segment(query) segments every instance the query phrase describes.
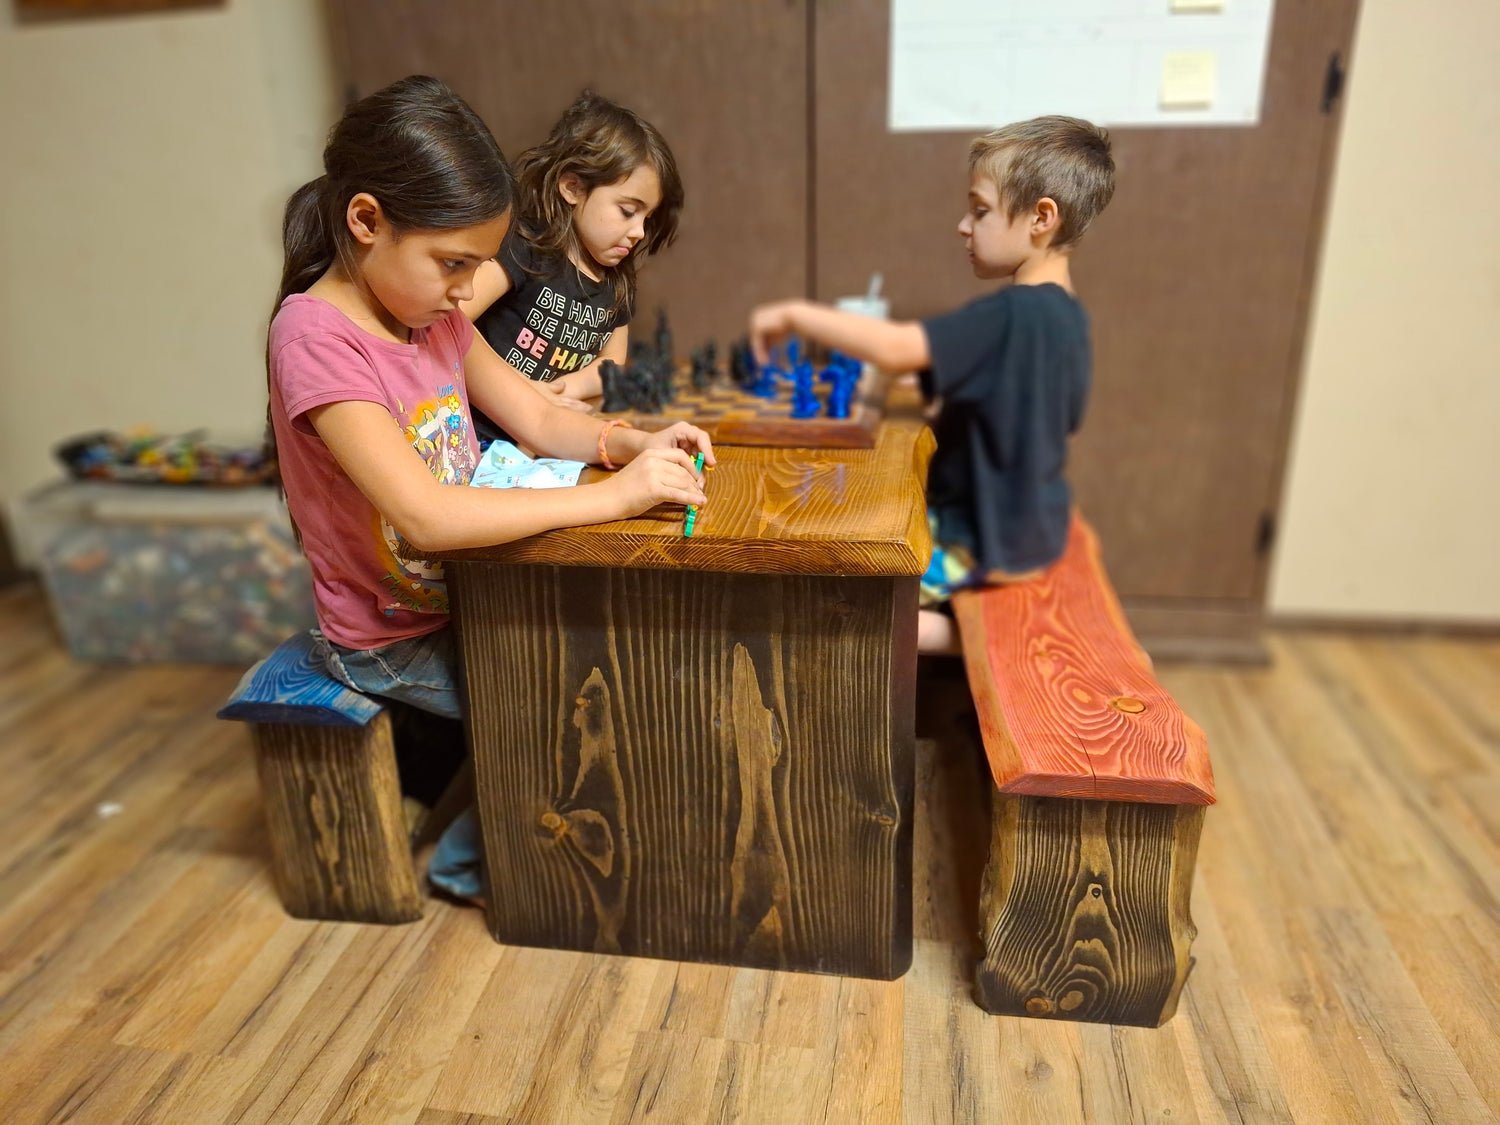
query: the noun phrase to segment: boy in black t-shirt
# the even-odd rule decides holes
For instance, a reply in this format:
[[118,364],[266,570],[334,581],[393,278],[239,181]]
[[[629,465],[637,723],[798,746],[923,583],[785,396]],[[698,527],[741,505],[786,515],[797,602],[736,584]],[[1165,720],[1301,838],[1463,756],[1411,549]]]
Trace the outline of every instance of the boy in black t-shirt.
[[1107,132],[1080,119],[1052,116],[1011,125],[975,138],[970,147],[969,209],[958,226],[976,277],[1013,280],[1013,284],[948,314],[920,322],[882,322],[798,299],[762,306],[751,315],[751,340],[762,363],[771,344],[798,334],[895,372],[919,371],[924,394],[941,406],[934,427],[939,444],[929,470],[927,498],[934,545],[933,562],[923,577],[919,648],[926,653],[957,651],[955,623],[938,609],[959,588],[1030,578],[1061,556],[1067,536],[1072,496],[1063,472],[1068,437],[1081,422],[1090,382],[1091,360],[1087,316],[1072,291],[1069,263],[1072,249],[1114,193],[1114,166]]

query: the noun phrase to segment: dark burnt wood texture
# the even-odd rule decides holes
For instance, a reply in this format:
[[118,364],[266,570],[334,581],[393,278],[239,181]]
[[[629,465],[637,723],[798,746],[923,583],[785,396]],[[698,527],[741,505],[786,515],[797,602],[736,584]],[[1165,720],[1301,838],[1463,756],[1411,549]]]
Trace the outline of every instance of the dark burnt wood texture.
[[1064,557],[1037,580],[958,594],[952,602],[964,641],[964,656],[995,783],[1002,793],[1177,804],[1211,804],[1215,796],[1205,733],[1177,705],[1154,678],[1149,661],[1135,641],[1103,569],[1097,538],[1082,518],[1075,515]]
[[509,943],[889,978],[903,974],[911,957],[911,844],[916,578],[741,575],[690,571],[450,563],[450,580],[461,628],[480,809],[491,891],[489,918],[495,939]]
[[1205,735],[1156,682],[1148,658],[1136,643],[1103,568],[1096,535],[1075,513],[1064,557],[1037,580],[959,594],[953,604],[963,640],[965,664],[996,793],[989,861],[979,907],[983,951],[975,977],[975,1000],[990,1013],[1156,1026],[1172,1016],[1190,964],[1188,952],[1195,933],[1188,908],[1203,807],[1215,800]]
[[274,881],[287,912],[299,918],[390,923],[410,922],[422,917],[422,904],[403,815],[390,718],[382,712],[363,727],[304,726],[280,724],[252,724],[260,785],[270,831]]
[[1171,1018],[1191,965],[1189,949],[1196,932],[1189,914],[1191,884],[1204,811],[1201,807],[1023,797],[996,797],[990,859],[981,896],[980,925],[984,952],[975,977],[975,1000],[990,1013],[1155,1027]]

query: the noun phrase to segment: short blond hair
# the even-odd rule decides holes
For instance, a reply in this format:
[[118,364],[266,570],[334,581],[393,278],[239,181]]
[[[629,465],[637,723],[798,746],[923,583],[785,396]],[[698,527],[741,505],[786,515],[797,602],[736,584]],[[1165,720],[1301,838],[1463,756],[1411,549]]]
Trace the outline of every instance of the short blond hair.
[[992,180],[1010,220],[1035,206],[1044,196],[1053,199],[1059,210],[1059,225],[1051,245],[1060,248],[1076,244],[1113,196],[1115,168],[1108,131],[1087,121],[1067,116],[1044,116],[998,128],[973,139],[969,149],[969,169]]

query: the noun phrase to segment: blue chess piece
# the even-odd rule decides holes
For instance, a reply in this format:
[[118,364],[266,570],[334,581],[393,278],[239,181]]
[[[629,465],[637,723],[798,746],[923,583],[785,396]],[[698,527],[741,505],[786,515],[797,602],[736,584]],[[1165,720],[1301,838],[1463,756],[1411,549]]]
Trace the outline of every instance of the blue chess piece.
[[[848,419],[854,391],[860,377],[860,366],[857,361],[839,363],[831,368],[833,385],[828,396],[827,416],[838,419]],[[849,357],[839,357],[846,362]]]
[[817,417],[822,409],[822,404],[810,386],[804,388],[799,385],[794,391],[792,402],[791,417],[798,419],[803,419]]
[[813,389],[813,367],[811,363],[804,361],[797,363],[793,371],[794,387],[791,416],[797,419],[816,417],[820,412],[821,404]]
[[746,388],[750,394],[763,398],[774,399],[779,394],[779,379],[787,377],[787,373],[779,364],[779,350],[772,350],[771,361],[760,368],[755,380]]
[[831,351],[829,358],[828,366],[820,373],[820,381],[832,383],[836,381],[839,372],[846,370],[854,372],[856,382],[862,367],[862,362],[852,357],[837,351]]

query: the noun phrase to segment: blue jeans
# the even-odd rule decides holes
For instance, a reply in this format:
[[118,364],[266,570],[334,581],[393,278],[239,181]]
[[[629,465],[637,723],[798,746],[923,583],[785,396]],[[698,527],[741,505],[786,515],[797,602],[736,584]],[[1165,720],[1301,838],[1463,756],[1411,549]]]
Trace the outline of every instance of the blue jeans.
[[[314,643],[330,677],[363,693],[400,700],[425,711],[452,719],[463,719],[462,699],[458,687],[458,659],[452,628],[445,627],[428,634],[368,650],[350,649],[330,641],[314,629]],[[483,894],[481,863],[482,845],[475,808],[466,808],[443,833],[429,863],[428,874],[431,883],[460,898],[472,899]]]
[[329,674],[337,680],[360,692],[397,699],[429,712],[453,719],[463,718],[458,682],[458,658],[451,628],[445,627],[431,633],[368,650],[350,649],[327,640],[320,632],[314,631],[315,644]]

